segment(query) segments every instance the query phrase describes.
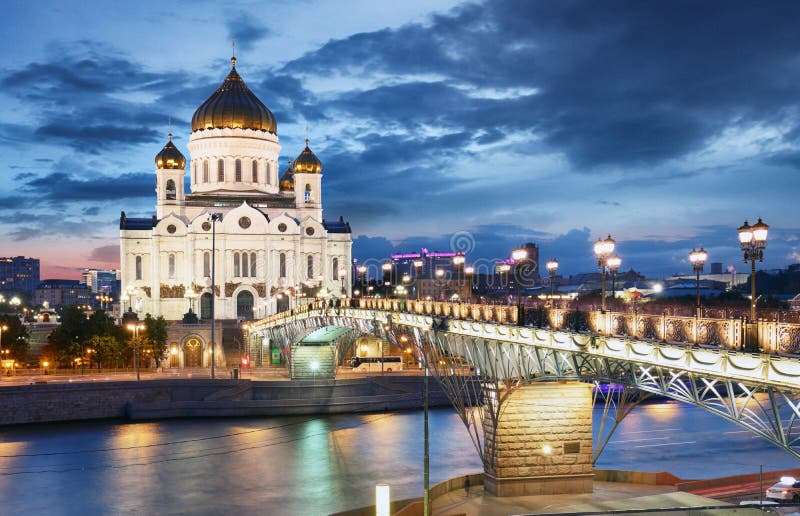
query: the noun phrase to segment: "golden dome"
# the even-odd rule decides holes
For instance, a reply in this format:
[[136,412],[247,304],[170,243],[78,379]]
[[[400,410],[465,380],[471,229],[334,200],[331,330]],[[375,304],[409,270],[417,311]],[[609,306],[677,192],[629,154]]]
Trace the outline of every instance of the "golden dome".
[[232,69],[220,87],[196,110],[192,118],[192,131],[197,131],[215,128],[235,128],[259,130],[277,134],[277,125],[276,120],[272,112],[251,92],[235,69],[236,59],[232,58]]
[[172,142],[172,133],[168,134],[169,141],[155,157],[155,162],[157,169],[184,169],[186,164],[186,159],[183,155]]
[[322,163],[313,152],[309,149],[309,140],[306,138],[306,147],[296,159],[294,162],[294,173],[321,173],[322,169]]
[[288,160],[288,166],[287,168],[281,177],[279,183],[279,189],[281,192],[290,191],[294,191],[294,171],[292,167],[292,162]]

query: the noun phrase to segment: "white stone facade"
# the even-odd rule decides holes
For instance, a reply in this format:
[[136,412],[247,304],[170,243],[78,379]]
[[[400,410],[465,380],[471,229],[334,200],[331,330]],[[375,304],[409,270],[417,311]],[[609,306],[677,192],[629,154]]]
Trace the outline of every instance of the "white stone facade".
[[[277,135],[266,131],[237,128],[195,130],[190,137],[188,147],[190,155],[188,170],[176,168],[156,169],[156,215],[151,219],[133,219],[122,216],[120,222],[121,271],[122,291],[130,297],[121,308],[130,307],[142,317],[147,313],[174,321],[182,318],[191,304],[202,320],[207,318],[211,294],[212,213],[220,213],[223,218],[212,227],[215,237],[215,318],[220,319],[262,318],[286,306],[288,288],[296,295],[287,300],[294,307],[304,286],[308,289],[324,286],[331,295],[349,294],[351,282],[351,238],[349,225],[341,219],[327,223],[322,219],[321,174],[297,173],[294,179],[294,191],[279,191],[279,159],[280,148]],[[186,194],[183,189],[185,173],[190,173],[191,193]],[[339,270],[346,271],[343,290]]]

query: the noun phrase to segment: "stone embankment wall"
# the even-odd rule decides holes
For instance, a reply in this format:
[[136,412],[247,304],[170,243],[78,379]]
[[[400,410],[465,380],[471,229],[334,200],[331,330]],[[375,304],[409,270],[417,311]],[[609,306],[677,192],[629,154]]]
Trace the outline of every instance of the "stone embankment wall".
[[[385,376],[334,381],[284,381],[262,382],[247,380],[180,379],[108,382],[83,382],[1,387],[0,392],[0,425],[77,420],[114,418],[153,419],[176,417],[272,416],[306,414],[409,409],[422,407],[422,377]],[[430,384],[430,406],[444,406],[450,403],[437,382],[432,380]]]

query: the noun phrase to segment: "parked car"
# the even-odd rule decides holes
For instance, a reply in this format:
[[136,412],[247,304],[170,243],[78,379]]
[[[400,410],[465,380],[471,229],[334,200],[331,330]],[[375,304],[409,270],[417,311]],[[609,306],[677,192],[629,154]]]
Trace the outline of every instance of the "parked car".
[[781,477],[780,481],[769,488],[766,492],[766,497],[775,500],[790,500],[794,502],[800,502],[800,481],[797,481],[794,477],[790,477]]

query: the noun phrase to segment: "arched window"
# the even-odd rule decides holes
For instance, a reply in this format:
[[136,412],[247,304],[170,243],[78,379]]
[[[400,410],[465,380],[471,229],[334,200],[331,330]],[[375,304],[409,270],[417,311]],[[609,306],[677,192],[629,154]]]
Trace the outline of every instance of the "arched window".
[[192,182],[195,183],[197,182],[197,163],[196,161],[192,163]]
[[209,165],[207,160],[203,160],[203,182],[208,184],[209,180]]
[[265,173],[264,182],[268,184],[271,184],[271,174],[272,166],[271,162],[267,161],[265,164],[264,173]]
[[241,258],[241,276],[243,277],[247,277],[249,272],[249,266],[248,262],[249,254],[247,253],[242,253]]
[[174,180],[170,179],[168,179],[166,185],[166,199],[169,200],[175,200],[176,198],[176,188]]
[[257,261],[255,252],[252,252],[250,256],[250,276],[254,278],[256,277]]
[[234,253],[233,260],[233,276],[235,277],[239,277],[240,275],[240,257],[239,253]]
[[235,181],[237,182],[241,182],[242,180],[242,164],[240,159],[236,159],[235,162]]
[[307,277],[308,279],[312,279],[314,277],[313,272],[313,256],[308,254],[307,259]]
[[175,278],[175,255],[171,253],[168,257],[168,276],[171,280]]
[[204,277],[209,277],[211,276],[210,269],[211,269],[210,264],[210,252],[204,252],[203,255],[203,273]]
[[219,158],[217,166],[218,176],[218,182],[224,182],[225,180],[224,165],[224,160]]
[[142,280],[142,257],[140,256],[136,256],[135,259],[135,276],[136,280]]
[[251,182],[256,183],[258,183],[258,162],[255,160],[252,161]]
[[312,200],[312,192],[310,184],[307,184],[305,188],[304,196],[305,202],[311,202]]
[[285,278],[286,276],[286,254],[284,253],[280,253],[279,258],[279,277],[281,278]]
[[338,260],[339,259],[334,257],[332,261],[332,277],[334,278],[338,278],[338,268],[339,270],[338,264],[339,264]]

